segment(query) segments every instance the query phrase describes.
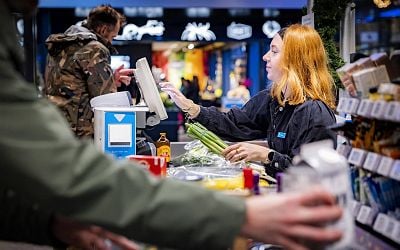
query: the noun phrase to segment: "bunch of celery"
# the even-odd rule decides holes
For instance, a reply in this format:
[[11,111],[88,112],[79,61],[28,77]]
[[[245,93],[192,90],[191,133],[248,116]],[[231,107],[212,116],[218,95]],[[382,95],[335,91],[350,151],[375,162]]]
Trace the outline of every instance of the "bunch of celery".
[[196,121],[195,123],[186,123],[187,130],[187,134],[192,138],[200,140],[210,151],[219,155],[221,155],[222,152],[228,145],[212,132]]

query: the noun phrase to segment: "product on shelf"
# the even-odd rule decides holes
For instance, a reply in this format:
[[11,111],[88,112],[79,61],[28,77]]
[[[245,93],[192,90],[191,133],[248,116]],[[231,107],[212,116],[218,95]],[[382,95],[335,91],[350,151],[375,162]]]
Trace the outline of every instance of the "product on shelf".
[[387,72],[385,66],[378,66],[380,67],[376,67],[364,69],[356,72],[352,75],[353,79],[356,89],[360,92],[362,97],[367,97],[369,93],[371,88],[376,88],[378,87],[380,83],[386,83],[390,82],[390,80]]
[[[368,96],[370,89],[376,87],[382,83],[387,83],[392,81],[398,77],[399,72],[398,68],[394,67],[387,54],[385,53],[375,53],[368,57],[358,59],[358,60],[352,63],[348,63],[341,67],[336,70],[339,76],[341,81],[346,88],[350,95],[355,97],[359,96],[364,98]],[[396,61],[396,56],[392,58]]]
[[[351,69],[351,81],[346,82],[346,78],[341,78],[348,91],[353,90],[345,84],[354,84],[358,94],[352,96],[343,94],[338,103],[337,111],[347,116],[351,115],[351,119],[346,119],[346,123],[337,125],[332,128],[348,139],[337,147],[337,151],[348,159],[350,166],[351,187],[353,191],[354,199],[352,203],[352,214],[357,222],[366,230],[373,233],[378,238],[373,238],[375,242],[357,239],[358,243],[369,244],[368,249],[400,249],[400,243],[400,118],[400,86],[389,82],[385,67],[389,62],[386,54],[382,53],[372,56],[350,66],[339,69],[342,75],[350,75],[347,70]],[[361,65],[370,65],[371,62],[378,67],[363,69]],[[387,70],[391,78],[393,68]],[[384,244],[385,248],[378,248]]]

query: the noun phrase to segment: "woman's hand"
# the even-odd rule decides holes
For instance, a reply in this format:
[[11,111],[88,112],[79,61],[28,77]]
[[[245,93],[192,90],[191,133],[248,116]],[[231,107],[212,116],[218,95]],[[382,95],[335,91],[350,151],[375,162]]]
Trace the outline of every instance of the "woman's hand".
[[172,84],[168,82],[162,82],[160,83],[159,83],[161,90],[167,93],[175,103],[181,110],[189,115],[191,119],[195,118],[199,115],[200,111],[200,106],[196,104],[191,100],[187,98]]
[[222,151],[222,155],[228,160],[232,162],[236,162],[241,160],[248,161],[260,161],[265,162],[270,151],[270,149],[266,147],[251,143],[241,142],[236,144],[235,144],[228,147],[224,150]]
[[159,83],[160,86],[162,91],[166,92],[177,106],[184,111],[190,109],[190,107],[194,104],[192,100],[187,99],[172,83],[168,82],[163,82]]

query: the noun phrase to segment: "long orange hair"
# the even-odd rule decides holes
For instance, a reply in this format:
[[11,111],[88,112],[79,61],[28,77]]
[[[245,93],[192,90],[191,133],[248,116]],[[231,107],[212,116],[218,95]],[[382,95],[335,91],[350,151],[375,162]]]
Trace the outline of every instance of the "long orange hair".
[[[335,103],[333,79],[328,70],[328,62],[326,52],[324,48],[323,43],[318,33],[312,28],[308,26],[298,24],[294,24],[285,29],[283,33],[279,33],[283,41],[281,60],[280,64],[282,72],[282,78],[273,84],[271,94],[283,106],[286,100],[290,105],[296,105],[304,103],[307,99],[320,100],[333,109],[335,107]],[[281,95],[287,87],[290,92],[286,99]]]

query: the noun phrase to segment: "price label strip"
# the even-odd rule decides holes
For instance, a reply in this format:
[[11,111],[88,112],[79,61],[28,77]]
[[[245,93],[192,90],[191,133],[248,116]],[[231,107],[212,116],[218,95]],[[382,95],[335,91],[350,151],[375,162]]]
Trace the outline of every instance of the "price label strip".
[[359,167],[363,166],[364,161],[368,152],[364,150],[357,148],[353,148],[351,151],[350,155],[348,159],[348,162],[355,165],[355,166],[359,166]]
[[363,168],[372,171],[376,171],[380,163],[382,156],[379,154],[371,152],[368,152],[367,156],[363,165]]
[[384,116],[386,109],[387,102],[380,100],[382,101],[375,101],[373,107],[371,114],[372,117],[380,119],[384,118]]
[[355,98],[348,98],[345,108],[345,112],[351,114],[356,114],[357,112],[358,106],[360,102],[360,100]]
[[344,144],[338,144],[337,147],[336,151],[343,156],[347,158],[349,155],[351,151],[352,147],[350,145]]
[[361,203],[355,200],[353,200],[351,204],[351,209],[353,217],[357,217],[357,216],[359,213],[361,207]]
[[393,163],[392,169],[389,175],[392,178],[396,180],[400,181],[400,160],[395,160],[394,165]]
[[371,118],[371,114],[374,103],[373,101],[367,99],[363,99],[361,102],[357,111],[357,114],[361,116],[369,118],[370,116]]
[[385,214],[381,213],[379,213],[376,219],[373,227],[374,231],[378,232],[382,234],[383,234],[386,229],[390,218]]
[[339,112],[346,112],[345,109],[346,105],[347,107],[348,99],[350,98],[343,97],[339,99],[339,101],[338,105],[336,109]]
[[395,226],[392,238],[391,239],[400,244],[400,222],[397,221],[395,225]]
[[392,121],[396,121],[396,110],[399,110],[400,108],[400,102],[392,101],[387,104],[386,110],[384,116],[385,119],[388,120]]
[[378,173],[385,176],[389,176],[390,171],[391,172],[394,161],[392,158],[383,156],[385,157],[382,157],[381,161],[378,167],[377,172]]
[[388,221],[386,226],[383,232],[381,233],[384,235],[389,238],[392,238],[394,233],[394,228],[395,230],[396,223],[395,219],[391,218],[388,218]]

